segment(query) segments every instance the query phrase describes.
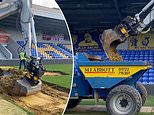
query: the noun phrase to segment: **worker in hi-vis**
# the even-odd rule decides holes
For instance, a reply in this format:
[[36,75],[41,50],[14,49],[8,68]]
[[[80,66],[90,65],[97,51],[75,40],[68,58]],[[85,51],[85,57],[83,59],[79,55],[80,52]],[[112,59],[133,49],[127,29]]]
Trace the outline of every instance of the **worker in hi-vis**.
[[24,65],[24,69],[26,69],[26,53],[23,51],[22,50],[19,54],[20,64],[19,69],[23,68],[22,67],[22,65]]

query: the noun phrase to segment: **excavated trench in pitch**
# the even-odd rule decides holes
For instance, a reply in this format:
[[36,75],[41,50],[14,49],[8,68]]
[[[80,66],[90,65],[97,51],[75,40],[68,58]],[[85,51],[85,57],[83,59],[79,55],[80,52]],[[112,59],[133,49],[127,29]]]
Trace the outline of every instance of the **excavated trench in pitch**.
[[44,74],[44,76],[56,76],[67,75],[69,74],[63,73],[65,72],[55,71],[46,71]]
[[[15,74],[11,77],[0,77],[0,95],[3,97],[5,97],[5,99],[16,103],[18,105],[24,108],[33,112],[37,115],[41,115],[58,114],[62,113],[64,109],[66,104],[69,91],[68,89],[64,89],[60,88],[59,89],[53,85],[48,83],[43,83],[42,90],[42,91],[33,95],[32,95],[25,97],[14,96],[10,95],[11,93],[11,88],[12,90],[14,80],[19,79],[19,75]],[[51,74],[50,76],[52,76]]]
[[[18,75],[22,75],[26,73],[26,72],[19,71],[15,69],[12,69],[4,70],[0,68],[0,76],[4,76],[2,77],[7,76],[5,77],[10,76],[12,76],[14,74]],[[59,71],[46,71],[44,74],[44,76],[50,77],[55,76],[67,75],[69,74]]]

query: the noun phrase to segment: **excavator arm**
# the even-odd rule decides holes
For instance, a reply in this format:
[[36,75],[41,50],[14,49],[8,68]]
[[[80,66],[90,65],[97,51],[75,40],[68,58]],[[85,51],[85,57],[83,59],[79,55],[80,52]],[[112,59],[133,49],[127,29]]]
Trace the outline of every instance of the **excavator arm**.
[[[126,38],[127,38],[127,37],[140,34],[141,32],[142,34],[144,30],[154,19],[154,0],[152,0],[140,11],[142,12],[140,12],[133,17],[131,17],[129,16],[124,19],[119,25],[115,27],[115,31],[119,32],[117,33],[122,35],[120,36]],[[151,31],[150,30],[149,28],[148,31],[145,32]],[[149,13],[148,11],[149,9]]]
[[[102,45],[106,54],[110,61],[122,61],[122,58],[118,53],[116,49],[119,44],[124,43],[127,39],[128,37],[144,33],[150,31],[150,26],[151,23],[154,19],[154,0],[151,0],[140,12],[133,17],[128,16],[118,25],[113,29],[109,29],[104,31],[101,39]],[[149,27],[146,32],[144,29],[146,28]]]
[[33,15],[31,9],[31,1],[29,0],[10,0],[8,1],[2,2],[0,5],[0,20],[5,18],[9,16],[18,12],[20,15],[20,21],[22,32],[23,37],[25,41],[25,45],[24,48],[27,56],[30,57],[31,55],[32,41],[33,41],[36,51],[36,58],[38,58],[37,47],[37,43],[35,29]]
[[[37,47],[37,43],[35,29],[33,15],[31,9],[31,1],[29,0],[8,0],[10,1],[2,2],[0,5],[0,19],[6,18],[7,17],[18,12],[20,15],[20,21],[22,32],[23,37],[26,43],[25,43],[24,47],[26,54],[26,56],[31,60],[27,61],[27,66],[26,66],[28,71],[22,79],[18,80],[15,81],[14,86],[12,90],[12,93],[16,95],[30,95],[35,93],[41,91],[41,89],[42,83],[40,79],[41,77],[44,73],[45,69],[42,64],[40,59],[38,57]],[[32,40],[35,46],[36,51],[36,55],[37,53],[36,57],[32,57],[31,54],[32,44]],[[33,87],[34,86],[36,87]]]

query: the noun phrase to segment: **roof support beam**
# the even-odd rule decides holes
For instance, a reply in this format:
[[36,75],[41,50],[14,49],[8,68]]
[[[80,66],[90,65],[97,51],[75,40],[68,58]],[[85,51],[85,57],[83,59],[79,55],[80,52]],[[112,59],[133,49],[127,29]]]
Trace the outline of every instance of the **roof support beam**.
[[120,14],[119,6],[117,0],[113,0],[115,6],[118,14],[119,15],[119,19],[121,22],[122,18],[121,13]]

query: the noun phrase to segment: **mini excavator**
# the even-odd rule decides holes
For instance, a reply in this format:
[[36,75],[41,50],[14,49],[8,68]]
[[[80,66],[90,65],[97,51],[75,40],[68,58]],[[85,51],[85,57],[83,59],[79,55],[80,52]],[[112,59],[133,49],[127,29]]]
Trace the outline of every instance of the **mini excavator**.
[[[38,92],[41,91],[42,83],[40,79],[41,77],[44,73],[45,69],[42,64],[42,58],[38,57],[37,46],[37,41],[36,36],[34,22],[34,18],[31,9],[32,1],[30,0],[6,0],[3,2],[1,2],[0,7],[0,20],[1,20],[13,14],[18,13],[20,17],[20,23],[23,37],[25,41],[25,43],[24,47],[20,48],[21,49],[25,51],[27,59],[28,59],[26,66],[28,72],[20,79],[15,81],[14,85],[12,90],[13,94],[20,96],[25,96],[33,94]],[[31,56],[32,42],[33,41],[36,51],[36,57]]]
[[101,39],[102,45],[106,54],[110,61],[122,61],[122,57],[120,56],[116,50],[117,46],[122,43],[126,41],[128,37],[140,34],[141,33],[148,33],[146,32],[150,31],[152,21],[154,20],[154,0],[151,0],[142,10],[133,17],[129,16],[128,16],[124,19],[123,19],[121,23],[117,25],[114,29],[109,29],[104,31]]

